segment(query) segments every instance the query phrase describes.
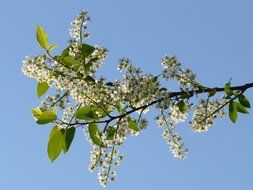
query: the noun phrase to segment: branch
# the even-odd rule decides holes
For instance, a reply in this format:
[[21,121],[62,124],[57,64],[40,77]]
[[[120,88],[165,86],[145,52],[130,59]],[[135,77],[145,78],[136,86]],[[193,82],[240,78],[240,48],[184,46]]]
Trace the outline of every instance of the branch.
[[[76,128],[80,126],[87,125],[93,123],[99,124],[104,123],[109,123],[114,120],[124,118],[124,117],[133,113],[140,110],[143,110],[156,104],[162,101],[165,98],[161,98],[150,102],[150,103],[133,109],[123,114],[115,116],[111,116],[109,119],[105,120],[97,121],[83,122],[69,123],[61,122],[61,124],[65,124],[66,125],[75,127],[76,125]],[[215,91],[218,92],[222,92],[224,91],[224,87],[215,87],[211,88],[206,88],[195,90],[193,90],[185,92],[186,91],[172,92],[170,93],[169,98],[177,97],[186,93],[189,95],[189,98],[193,96],[195,94],[200,94],[207,93]],[[231,90],[238,90],[242,92],[244,92],[248,89],[253,87],[253,83],[247,83],[243,85],[230,87]]]

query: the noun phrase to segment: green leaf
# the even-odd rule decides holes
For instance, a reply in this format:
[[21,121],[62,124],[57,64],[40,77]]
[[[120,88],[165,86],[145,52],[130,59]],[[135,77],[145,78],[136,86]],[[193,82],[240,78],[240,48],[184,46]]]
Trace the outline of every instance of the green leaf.
[[38,42],[41,47],[41,48],[46,49],[47,49],[48,45],[48,36],[47,34],[41,26],[37,25],[36,32],[36,37]]
[[57,116],[54,112],[50,111],[46,110],[48,111],[43,112],[40,116],[37,121],[37,124],[41,124],[41,125],[53,122],[54,121],[57,119]]
[[95,112],[93,107],[89,106],[84,106],[82,107],[76,111],[76,116],[74,116],[78,119],[83,120],[94,120],[99,119],[99,118]]
[[239,103],[238,102],[234,102],[234,104],[235,104],[237,108],[237,112],[244,113],[244,114],[248,114],[249,113],[245,107]]
[[180,112],[184,114],[187,112],[187,106],[184,101],[180,101],[175,104],[178,106]]
[[125,112],[121,105],[120,101],[117,101],[116,106],[117,110],[120,114],[124,114]]
[[43,112],[38,108],[33,108],[32,111],[33,116],[37,119],[40,117]]
[[87,44],[82,44],[82,46],[81,51],[83,56],[86,57],[87,57],[93,53],[95,49],[94,47]]
[[96,83],[95,82],[95,79],[94,78],[90,76],[86,76],[84,79],[82,75],[83,80],[92,84]]
[[229,117],[232,122],[235,123],[237,119],[237,106],[236,105],[232,100],[229,105]]
[[112,140],[114,138],[116,131],[116,129],[114,127],[110,126],[108,126],[107,129],[107,138],[108,140]]
[[195,85],[197,88],[201,89],[206,88],[200,83],[196,82]]
[[62,57],[61,61],[62,61],[69,66],[77,66],[81,65],[81,62],[78,61],[73,59],[71,56],[64,56],[66,57]]
[[231,92],[230,88],[231,86],[231,82],[229,80],[229,82],[225,84],[224,88],[224,92],[227,94],[230,94]]
[[50,52],[54,50],[57,46],[56,44],[51,44],[47,47],[47,51]]
[[129,128],[137,132],[141,130],[140,129],[138,125],[137,126],[136,122],[130,119],[128,122],[128,124]]
[[68,54],[70,47],[68,47],[62,51],[61,56],[62,57],[68,56],[70,54]]
[[239,95],[241,91],[237,90],[233,90],[232,93],[234,96],[238,96]]
[[45,94],[48,90],[49,89],[49,85],[45,82],[39,82],[37,86],[37,94],[38,98],[39,98]]
[[72,142],[74,138],[75,132],[76,131],[75,127],[70,127],[72,128],[67,128],[65,131],[65,146],[63,148],[64,153],[66,153],[69,149]]
[[56,128],[57,126],[54,128],[53,128],[50,134],[50,138],[48,144],[47,153],[48,151],[48,156],[50,159],[52,163],[53,163],[55,159],[59,156],[62,150],[65,143],[65,130],[63,129]]
[[180,96],[181,99],[189,99],[191,97],[188,93],[184,92],[182,92],[182,94]]
[[242,94],[240,95],[239,95],[238,99],[241,105],[242,105],[247,108],[250,108],[251,107],[250,104],[249,100]]
[[49,138],[50,139],[54,134],[58,132],[58,130],[62,129],[60,127],[56,125],[56,126],[53,127],[50,133]]
[[158,81],[158,77],[160,76],[155,76],[154,78],[153,76],[152,82],[155,83]]
[[89,134],[91,138],[91,139],[94,143],[95,144],[101,147],[103,146],[103,143],[101,139],[101,133],[98,128],[96,124],[92,123],[93,124],[89,124],[88,128],[89,130]]
[[213,90],[208,93],[208,97],[212,97],[217,93],[215,92],[217,91]]
[[55,104],[52,109],[51,107],[51,111],[55,114],[57,115],[57,106]]

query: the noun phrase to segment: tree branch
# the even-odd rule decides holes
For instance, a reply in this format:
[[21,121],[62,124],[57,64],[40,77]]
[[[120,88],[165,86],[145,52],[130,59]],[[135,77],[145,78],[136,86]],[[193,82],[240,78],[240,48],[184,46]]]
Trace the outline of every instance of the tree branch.
[[[123,114],[115,116],[111,116],[109,119],[105,120],[95,121],[85,122],[67,123],[62,122],[62,124],[68,125],[69,126],[76,127],[76,128],[80,126],[87,125],[93,123],[99,124],[100,123],[109,123],[114,120],[124,118],[124,117],[133,113],[140,110],[143,110],[156,104],[162,101],[165,98],[161,98],[151,102],[148,104],[135,108],[132,109]],[[215,91],[218,92],[222,92],[224,91],[224,87],[214,87],[212,88],[206,88],[195,90],[184,92],[186,91],[171,92],[169,96],[169,98],[171,98],[179,96],[184,94],[185,93],[189,94],[189,98],[193,96],[195,94],[200,94],[207,93]],[[242,92],[244,92],[248,89],[253,87],[253,83],[247,83],[243,85],[230,87],[231,90],[238,90]]]

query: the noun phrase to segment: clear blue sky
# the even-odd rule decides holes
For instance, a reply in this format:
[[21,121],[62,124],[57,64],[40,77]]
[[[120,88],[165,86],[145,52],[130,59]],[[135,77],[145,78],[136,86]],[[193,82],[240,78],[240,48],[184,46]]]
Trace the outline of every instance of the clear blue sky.
[[[177,55],[184,65],[192,68],[197,74],[197,79],[204,84],[211,86],[221,86],[232,77],[233,84],[242,84],[253,81],[252,73],[253,69],[253,1],[249,0],[145,0],[127,0],[123,1],[115,0],[64,1],[36,0],[1,0],[0,17],[1,24],[0,89],[1,104],[0,115],[1,120],[0,135],[0,190],[7,190],[82,190],[86,189],[93,190],[101,189],[97,182],[97,173],[91,173],[87,170],[90,153],[90,149],[85,137],[80,129],[67,155],[62,156],[52,165],[47,157],[46,148],[50,126],[36,126],[29,109],[40,104],[35,95],[36,84],[34,80],[25,78],[21,72],[21,63],[26,55],[37,55],[42,53],[35,40],[35,27],[37,23],[43,26],[48,33],[51,41],[56,43],[60,48],[64,48],[68,35],[69,23],[79,11],[85,8],[89,9],[93,21],[90,25],[91,38],[90,43],[104,46],[110,49],[109,57],[102,69],[101,73],[112,79],[119,76],[115,68],[119,58],[125,56],[131,58],[136,65],[144,68],[145,72],[160,73],[160,60],[165,53]],[[185,123],[180,131],[190,149],[187,161],[180,161],[173,158],[161,136],[161,132],[156,126],[155,122],[151,118],[149,128],[137,138],[133,137],[128,140],[122,150],[125,155],[125,160],[117,170],[117,181],[109,185],[107,189],[118,190],[140,189],[151,190],[155,189],[188,190],[222,190],[226,189],[233,190],[243,189],[248,190],[253,189],[253,113],[247,116],[240,115],[238,122],[234,125],[227,119],[217,121],[215,126],[208,133],[198,134],[189,132],[189,125]],[[253,101],[253,89],[245,94]]]

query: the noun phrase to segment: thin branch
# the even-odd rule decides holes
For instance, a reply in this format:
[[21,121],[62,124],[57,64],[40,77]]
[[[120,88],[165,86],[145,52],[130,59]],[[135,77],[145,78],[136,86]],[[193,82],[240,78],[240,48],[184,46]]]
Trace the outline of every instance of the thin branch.
[[[163,101],[164,98],[160,98],[151,102],[148,104],[138,107],[126,112],[123,114],[115,116],[111,116],[111,118],[104,120],[97,121],[83,122],[70,123],[69,125],[78,127],[83,125],[87,125],[93,123],[99,124],[102,123],[109,123],[114,120],[117,119],[121,119],[128,115],[140,110],[145,109],[154,105],[162,101]],[[207,88],[189,91],[187,93],[191,97],[195,94],[209,93],[210,92],[214,91],[218,92],[222,92],[224,91],[224,87],[214,87],[212,88]],[[253,83],[247,83],[247,84],[239,86],[235,86],[230,88],[232,90],[241,90],[239,91],[244,92],[248,89],[253,87]],[[184,91],[181,91],[177,92],[172,92],[170,93],[169,98],[171,98],[179,96],[185,93]],[[63,122],[62,124],[69,124]]]

